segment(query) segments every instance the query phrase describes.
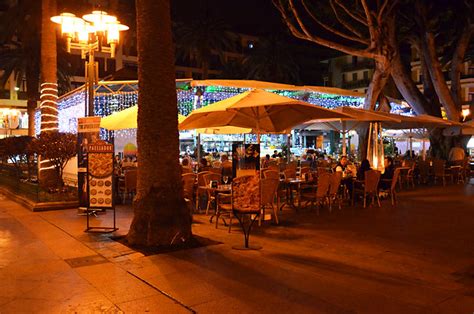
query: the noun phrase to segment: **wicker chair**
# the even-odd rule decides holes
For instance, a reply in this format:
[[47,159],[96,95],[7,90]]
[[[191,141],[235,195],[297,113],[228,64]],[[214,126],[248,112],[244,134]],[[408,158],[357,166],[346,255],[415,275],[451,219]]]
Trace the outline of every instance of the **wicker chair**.
[[329,200],[329,211],[332,212],[332,206],[337,200],[338,204],[339,210],[341,210],[342,196],[340,192],[341,190],[342,172],[335,172],[330,175],[330,179]]
[[137,182],[137,169],[135,168],[124,171],[124,176],[123,197],[123,203],[125,203],[125,200],[128,195],[132,201],[133,197],[136,192]]
[[[206,187],[209,187],[212,181],[217,181],[219,184],[221,181],[221,174],[215,173],[210,172],[210,173],[204,175],[204,182]],[[207,197],[206,214],[207,216],[211,203],[216,201],[214,191],[207,189]]]
[[211,173],[207,171],[202,171],[197,174],[197,181],[196,198],[196,202],[195,209],[199,211],[200,207],[200,197],[207,194],[207,190],[206,185],[204,178],[204,175]]
[[266,178],[261,180],[261,199],[262,213],[259,220],[259,225],[261,225],[262,217],[266,216],[265,215],[265,210],[268,206],[272,209],[274,218],[276,224],[279,224],[278,216],[277,212],[278,204],[276,208],[274,205],[275,194],[276,195],[279,184],[279,179],[271,178]]
[[328,195],[330,184],[330,173],[323,173],[318,176],[318,183],[317,187],[316,192],[302,193],[301,196],[302,201],[307,201],[306,204],[311,203],[311,208],[313,208],[314,204],[317,203],[317,215],[319,215],[319,207],[328,202]]
[[273,179],[278,180],[279,183],[277,189],[275,193],[277,201],[277,208],[281,210],[283,206],[285,203],[281,201],[282,197],[286,199],[286,188],[283,183],[281,185],[279,181],[280,179],[280,175],[278,171],[271,170],[267,170],[264,174],[264,178],[267,179]]
[[193,173],[187,173],[182,175],[183,189],[183,194],[186,202],[190,207],[190,213],[194,212],[194,197],[195,193],[194,191],[196,180],[196,175]]
[[382,181],[389,181],[390,183],[389,189],[385,189],[381,191],[387,192],[390,195],[391,199],[391,203],[393,207],[397,202],[397,198],[396,187],[398,181],[400,177],[400,169],[395,169],[392,179],[385,179]]
[[441,179],[444,187],[446,184],[446,178],[450,178],[452,179],[451,173],[447,172],[446,169],[445,164],[447,163],[443,160],[434,160],[433,163],[433,167],[435,183],[436,183],[438,178],[442,178]]
[[296,168],[286,168],[283,172],[284,179],[287,180],[294,178],[296,178]]
[[419,173],[419,183],[425,184],[428,183],[430,176],[430,169],[429,162],[427,161],[419,161],[418,165]]
[[378,186],[381,174],[378,170],[369,170],[365,172],[365,176],[364,183],[362,187],[358,187],[354,186],[353,191],[352,201],[352,205],[354,205],[355,197],[358,193],[359,194],[363,195],[363,207],[366,208],[366,202],[367,196],[372,196],[372,202],[373,204],[376,197],[377,203],[379,207],[381,207],[378,192],[379,191]]

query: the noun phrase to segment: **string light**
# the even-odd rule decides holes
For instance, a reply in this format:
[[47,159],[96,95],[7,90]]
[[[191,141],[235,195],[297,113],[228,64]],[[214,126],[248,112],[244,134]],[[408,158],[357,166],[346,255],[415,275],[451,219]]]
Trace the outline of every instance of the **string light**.
[[[214,86],[191,87],[185,86],[177,89],[177,96],[178,112],[183,115],[187,116],[197,107],[203,107],[211,104],[234,96],[246,91],[250,90],[250,88],[245,88]],[[122,91],[126,85],[111,83],[105,88],[98,86],[94,99],[94,115],[103,117],[138,104],[138,84],[130,83],[126,83],[128,91]],[[311,91],[267,90],[286,97],[304,101],[327,108],[332,109],[342,106],[347,106],[359,108],[363,107],[365,101],[364,97],[348,96]],[[58,99],[58,112],[59,130],[63,132],[77,133],[77,118],[85,116],[85,99],[86,95],[84,89],[62,98]],[[391,112],[413,115],[411,108],[404,102],[401,103],[391,102]],[[114,136],[121,138],[128,138],[136,136],[136,130],[123,130],[115,132]],[[101,129],[101,138],[108,139],[111,137],[111,132]],[[225,141],[223,135],[212,135],[215,139]],[[39,113],[37,112],[35,116],[35,124],[38,126]],[[113,93],[109,90],[115,90]]]

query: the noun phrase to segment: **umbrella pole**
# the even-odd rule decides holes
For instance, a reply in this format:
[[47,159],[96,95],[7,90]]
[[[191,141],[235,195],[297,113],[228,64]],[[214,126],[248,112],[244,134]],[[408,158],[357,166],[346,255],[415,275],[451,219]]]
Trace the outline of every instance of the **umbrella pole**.
[[199,164],[201,157],[201,135],[202,134],[198,133],[197,138],[197,160],[198,164]]
[[412,150],[413,144],[412,146],[413,140],[412,133],[412,129],[410,129],[409,145],[410,149],[410,156],[412,159],[413,155],[413,148]]
[[347,150],[346,143],[346,125],[345,121],[342,121],[342,155],[345,156],[346,154],[346,148]]

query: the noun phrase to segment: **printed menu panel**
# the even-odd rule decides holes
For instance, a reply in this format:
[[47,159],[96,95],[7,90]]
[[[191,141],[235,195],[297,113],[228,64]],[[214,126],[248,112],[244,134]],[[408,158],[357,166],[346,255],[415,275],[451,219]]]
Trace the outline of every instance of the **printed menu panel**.
[[112,145],[102,141],[98,141],[88,146],[88,171],[89,193],[89,207],[94,208],[109,208],[113,206],[113,164],[114,150]]

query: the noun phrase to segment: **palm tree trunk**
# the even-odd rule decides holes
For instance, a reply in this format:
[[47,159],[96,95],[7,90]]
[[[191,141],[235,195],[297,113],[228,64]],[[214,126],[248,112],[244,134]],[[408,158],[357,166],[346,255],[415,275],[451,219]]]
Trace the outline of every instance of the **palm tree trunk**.
[[[41,43],[41,74],[40,97],[41,123],[40,132],[58,132],[57,106],[58,88],[57,81],[57,61],[56,38],[56,31],[54,23],[49,19],[56,14],[56,0],[42,0]],[[57,171],[50,167],[54,165],[47,160],[42,160],[41,155],[38,159],[39,169],[38,171],[40,184],[44,187],[54,186],[57,181]]]
[[42,0],[42,18],[41,41],[41,106],[41,131],[57,131],[58,127],[57,116],[57,97],[58,93],[57,88],[57,61],[56,38],[56,29],[54,23],[50,21],[50,18],[56,14],[56,0]]
[[178,159],[179,155],[179,145],[177,112],[177,100],[175,83],[174,56],[172,41],[170,9],[170,0],[136,0],[137,19],[138,65],[138,76],[140,84],[138,100],[138,128],[137,133],[138,155],[138,173],[137,194],[134,203],[134,217],[126,240],[132,245],[157,246],[164,245],[170,245],[186,241],[191,237],[191,217],[184,200]]

